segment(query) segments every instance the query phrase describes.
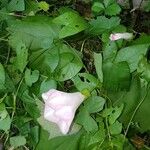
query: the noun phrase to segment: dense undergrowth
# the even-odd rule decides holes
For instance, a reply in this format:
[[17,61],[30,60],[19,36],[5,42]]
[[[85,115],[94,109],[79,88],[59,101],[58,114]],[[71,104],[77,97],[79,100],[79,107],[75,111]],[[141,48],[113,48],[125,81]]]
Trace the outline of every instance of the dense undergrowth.
[[[59,1],[55,0],[51,1],[21,0],[0,0],[0,149],[17,150],[26,150],[30,149],[41,150],[133,150],[138,149],[145,150],[149,150],[150,142],[150,108],[149,110],[150,102],[150,53],[149,49],[150,43],[150,21],[149,6],[142,10],[139,8],[135,9],[122,7],[115,0],[83,1],[72,1],[67,0]],[[44,103],[40,95],[50,89],[56,89],[69,93],[79,91],[88,97],[79,108],[74,119],[71,130],[66,136],[62,135],[55,124],[47,121],[43,118],[43,111]],[[110,34],[131,32],[132,38],[113,40],[110,38]]]

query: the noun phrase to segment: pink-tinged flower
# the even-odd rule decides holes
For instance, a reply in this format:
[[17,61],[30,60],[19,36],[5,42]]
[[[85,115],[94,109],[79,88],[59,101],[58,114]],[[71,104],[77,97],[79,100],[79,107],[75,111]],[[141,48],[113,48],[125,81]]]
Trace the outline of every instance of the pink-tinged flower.
[[69,130],[77,109],[83,101],[85,97],[85,96],[80,93],[81,92],[71,93],[67,93],[63,92],[53,89],[52,89],[47,92],[42,94],[42,97],[45,103],[44,114],[44,118],[49,121],[57,124],[63,134],[67,134]]
[[111,34],[109,38],[111,41],[115,41],[121,39],[129,40],[133,38],[133,34],[131,33],[113,33],[115,34]]

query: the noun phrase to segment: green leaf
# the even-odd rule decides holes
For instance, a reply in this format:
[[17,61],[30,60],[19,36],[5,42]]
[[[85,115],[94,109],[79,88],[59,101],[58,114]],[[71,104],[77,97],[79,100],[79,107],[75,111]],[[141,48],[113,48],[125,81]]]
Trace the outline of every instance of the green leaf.
[[122,89],[127,89],[125,90],[129,89],[130,83],[130,70],[128,65],[127,62],[112,63],[108,62],[106,63],[104,63],[103,66],[104,82],[104,87],[109,90],[116,91]]
[[[106,138],[105,131],[106,133],[103,122],[101,122],[99,126],[100,129],[95,133],[91,135],[90,142],[88,144],[89,146],[95,143],[99,143],[98,142],[100,143]],[[89,148],[89,150],[90,150],[90,149]]]
[[44,50],[39,50],[35,52],[33,52],[29,58],[29,63],[30,67],[34,70],[38,70],[44,75],[48,77],[51,76],[51,75],[54,71],[58,65],[59,63],[59,52],[61,47],[58,46],[60,45],[55,45],[55,47],[53,47],[50,49],[49,49],[42,51]]
[[130,68],[130,72],[132,72],[136,70],[137,69],[140,58],[140,56],[145,55],[147,51],[148,47],[148,45],[144,44],[142,45],[135,45],[123,48],[119,51],[116,57],[115,62],[119,62],[124,61],[128,62]]
[[5,88],[5,71],[3,66],[0,62],[0,90],[6,89]]
[[101,81],[102,84],[103,81],[103,77],[102,64],[102,55],[100,54],[94,53],[94,63],[96,70],[96,72],[100,81]]
[[13,136],[15,137],[10,137],[10,143],[12,147],[16,148],[20,146],[22,146],[26,144],[26,140],[24,136]]
[[60,39],[76,34],[86,29],[87,27],[87,25],[86,21],[75,12],[73,11],[69,11],[67,12],[66,12],[62,14],[53,20],[53,22],[61,26],[61,29],[59,33],[59,37]]
[[116,2],[116,0],[104,0],[103,2],[105,6],[106,7],[107,7],[112,4]]
[[38,3],[39,8],[45,11],[48,11],[49,9],[49,4],[47,3],[48,2],[42,1]]
[[43,149],[43,145],[45,145],[44,148],[44,150],[65,150],[63,149],[68,150],[77,150],[79,145],[80,139],[80,135],[81,137],[80,133],[78,134],[71,135],[67,136],[65,136],[54,138],[50,140],[49,139],[48,134],[43,130],[42,129],[40,137],[40,141],[37,146],[36,149],[36,150],[40,150]]
[[21,20],[16,20],[9,25],[8,30],[11,34],[9,38],[9,44],[14,48],[12,49],[16,49],[16,48],[20,42],[25,44],[26,47],[32,50],[46,49],[51,47],[51,44],[54,42],[52,41],[58,37],[58,27],[56,24],[52,23],[52,19],[48,17],[44,16],[32,16],[28,17],[27,17]]
[[[80,91],[88,90],[89,91],[93,91],[99,84],[99,82],[93,75],[85,73],[78,73],[77,76],[76,75],[73,79],[72,77],[72,81],[73,81],[76,88]],[[83,77],[83,81],[82,79]]]
[[0,103],[0,121],[6,118],[8,114],[5,108],[5,104],[4,103]]
[[109,6],[105,9],[105,14],[108,15],[112,16],[115,15],[119,14],[121,11],[121,10],[120,6],[116,3],[113,4]]
[[115,58],[117,53],[118,47],[117,49],[117,44],[114,42],[107,42],[104,46],[103,51],[103,55],[104,61],[113,61]]
[[94,2],[91,9],[93,10],[91,11],[98,13],[104,10],[104,5],[102,3],[98,2]]
[[113,135],[116,135],[121,133],[122,129],[122,123],[121,123],[117,121],[115,122],[109,126],[110,133]]
[[51,80],[45,80],[41,83],[40,90],[40,94],[42,94],[42,93],[46,92],[51,89],[56,89],[57,88],[57,84],[55,80],[49,79]]
[[[124,105],[124,109],[119,119],[124,125],[125,126],[127,126],[128,125],[131,118],[134,112],[139,104],[140,102],[141,104],[140,106],[137,110],[132,120],[132,122],[134,122],[138,123],[140,131],[142,132],[150,130],[150,128],[149,124],[150,120],[148,116],[150,116],[149,106],[150,104],[149,97],[150,99],[150,90],[143,87],[141,89],[141,84],[139,78],[137,76],[133,78],[130,89],[128,92],[121,92],[117,99],[117,94],[119,93],[111,93],[114,95],[112,96],[109,95],[109,96],[115,103],[115,105],[119,105],[123,103]],[[142,104],[141,102],[143,100]]]
[[117,17],[112,17],[109,19],[104,16],[100,16],[95,19],[93,19],[89,22],[90,24],[90,28],[88,29],[88,33],[94,35],[99,35],[105,32],[111,31],[112,30],[117,26],[120,24],[120,19]]
[[90,115],[87,109],[83,107],[77,116],[76,121],[78,124],[82,125],[87,132],[94,132],[98,130],[98,127],[96,122]]
[[145,44],[150,45],[150,36],[145,34],[140,34],[142,35],[131,43],[132,45],[136,45]]
[[113,108],[113,110],[109,117],[109,122],[110,124],[114,124],[117,119],[118,119],[121,114],[123,110],[123,104],[119,107],[118,107]]
[[150,63],[148,63],[146,58],[144,56],[139,62],[137,70],[138,73],[140,73],[141,78],[145,79],[147,82],[150,82]]
[[34,145],[36,146],[39,141],[39,133],[40,129],[39,131],[39,126],[35,126],[31,128],[30,133],[31,139]]
[[25,9],[25,4],[24,0],[11,0],[7,7],[8,10],[11,11],[24,11]]
[[6,132],[10,129],[11,123],[11,119],[9,115],[6,116],[8,117],[4,118],[6,119],[0,120],[0,130],[2,130]]
[[85,101],[84,106],[88,111],[90,113],[95,113],[101,111],[103,108],[105,103],[105,99],[101,97],[97,96],[93,96],[91,97],[87,100]]
[[60,55],[59,63],[56,69],[55,70],[54,76],[56,80],[60,81],[64,81],[72,78],[80,71],[83,65],[83,64],[80,57],[79,56],[76,50],[68,46],[63,44],[64,45],[61,45],[60,49],[60,53],[59,57]]
[[31,87],[33,83],[34,83],[38,80],[39,76],[39,71],[37,70],[32,71],[32,72],[31,74],[31,70],[27,68],[25,72],[25,81],[27,85]]
[[22,72],[23,72],[27,64],[28,56],[28,50],[25,45],[26,44],[20,43],[19,43],[16,49],[16,52],[17,56],[16,56],[14,64],[16,68]]

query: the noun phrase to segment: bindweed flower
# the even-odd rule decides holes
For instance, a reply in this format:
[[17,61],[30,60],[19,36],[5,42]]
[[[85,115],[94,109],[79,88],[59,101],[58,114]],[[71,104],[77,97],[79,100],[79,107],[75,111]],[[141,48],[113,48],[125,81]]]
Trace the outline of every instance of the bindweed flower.
[[63,134],[67,134],[70,128],[70,127],[75,115],[75,113],[78,107],[80,106],[83,101],[85,97],[85,96],[80,93],[81,92],[71,93],[67,93],[63,92],[53,89],[52,89],[47,92],[42,94],[42,97],[45,103],[44,114],[44,118],[49,121],[57,124],[60,130]]
[[133,38],[133,34],[131,33],[113,33],[115,34],[111,34],[109,38],[111,41],[115,41],[121,39],[129,40]]

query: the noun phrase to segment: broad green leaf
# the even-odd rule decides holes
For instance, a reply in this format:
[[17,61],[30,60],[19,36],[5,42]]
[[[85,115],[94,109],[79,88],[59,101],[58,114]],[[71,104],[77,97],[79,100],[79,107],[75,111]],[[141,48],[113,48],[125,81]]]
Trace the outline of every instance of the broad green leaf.
[[7,7],[8,10],[11,11],[24,11],[25,9],[25,4],[24,0],[11,0]]
[[145,55],[147,51],[148,47],[148,45],[144,44],[142,45],[135,45],[123,48],[120,50],[119,51],[116,57],[115,62],[119,62],[124,61],[128,62],[130,68],[130,72],[132,72],[136,70],[140,59],[140,56]]
[[95,19],[93,19],[89,22],[90,24],[90,26],[87,32],[90,34],[95,35],[99,35],[105,32],[111,31],[112,30],[117,26],[120,24],[120,19],[117,17],[112,17],[109,19],[104,16],[100,16]]
[[67,136],[65,136],[54,138],[50,140],[49,141],[48,134],[43,130],[41,130],[40,138],[40,142],[38,144],[36,148],[36,150],[40,150],[43,149],[43,144],[44,146],[44,150],[77,150],[79,146],[80,138],[81,135],[79,134],[81,133]]
[[26,138],[23,136],[13,136],[15,137],[10,137],[10,143],[12,147],[17,148],[17,147],[22,146],[26,144]]
[[56,24],[61,26],[61,29],[59,33],[59,37],[60,39],[76,34],[86,29],[88,25],[84,19],[77,14],[77,12],[69,11],[67,12],[66,12],[57,17],[53,20],[54,24],[55,22]]
[[[150,89],[148,88],[146,92],[148,92],[146,98],[145,96],[144,101],[143,98],[143,97],[139,100],[142,101],[143,100],[143,103],[141,105],[137,111],[135,116],[134,118],[134,122],[138,122],[139,124],[139,125],[141,132],[144,132],[150,130],[150,124],[149,126],[150,120],[149,115],[150,117],[150,111],[149,107],[150,103]],[[136,105],[136,108],[138,104],[139,104],[138,102],[137,104],[135,100]],[[135,112],[135,109],[133,109],[134,110]],[[134,106],[132,107],[134,108]]]
[[26,47],[32,50],[45,49],[50,48],[52,43],[54,39],[57,39],[58,35],[58,27],[56,24],[52,23],[52,19],[48,17],[44,16],[31,16],[33,17],[28,17],[24,19],[15,21],[11,24],[9,25],[8,30],[11,34],[9,38],[9,44],[14,48],[12,49],[16,49],[17,46],[20,42],[25,44]]
[[96,70],[96,72],[100,81],[101,81],[102,84],[103,81],[103,77],[102,64],[102,55],[100,54],[94,53],[94,63]]
[[110,133],[113,135],[116,135],[121,133],[122,129],[122,124],[119,122],[117,121],[115,122],[109,126]]
[[105,9],[105,14],[111,16],[119,14],[121,11],[121,10],[120,6],[116,3],[113,4],[109,6]]
[[129,89],[130,83],[130,70],[128,65],[127,62],[123,61],[125,62],[113,63],[108,62],[103,64],[103,68],[104,82],[104,87],[109,90],[116,91],[122,89],[127,89],[125,90]]
[[45,11],[48,11],[49,9],[49,5],[46,1],[42,1],[38,3],[39,8]]
[[91,97],[85,101],[84,106],[88,111],[90,113],[95,113],[101,111],[103,108],[105,103],[105,99],[101,97],[97,96],[93,96]]
[[48,90],[52,89],[56,89],[57,88],[57,84],[55,80],[51,79],[49,80],[45,80],[41,83],[40,90],[40,94],[41,94],[48,91]]
[[[85,73],[81,73],[77,74],[73,79],[72,77],[72,81],[73,81],[76,88],[80,91],[88,90],[89,91],[93,91],[99,84],[99,82],[93,75]],[[82,77],[83,79],[84,80],[81,79]]]
[[5,75],[5,71],[3,66],[0,62],[0,90],[1,90],[5,89],[5,77],[6,79]]
[[28,50],[25,45],[26,44],[20,43],[19,43],[16,49],[16,55],[18,56],[16,56],[14,64],[17,69],[20,70],[21,74],[23,72],[26,66],[28,61],[27,62],[28,58]]
[[31,70],[27,68],[25,72],[25,81],[27,85],[31,87],[33,83],[34,83],[38,80],[39,76],[39,71],[37,70],[35,70],[31,72]]
[[78,115],[77,114],[76,122],[84,127],[84,129],[88,132],[94,132],[98,130],[98,126],[96,122],[90,115],[87,109],[83,107],[80,111]]
[[129,91],[127,92],[121,92],[118,96],[118,91],[116,94],[115,92],[108,96],[112,99],[115,105],[119,105],[123,103],[124,104],[124,108],[122,113],[119,119],[125,125],[123,126],[127,126],[135,110],[141,101],[143,100],[143,102],[137,110],[132,121],[138,123],[139,127],[139,129],[143,132],[149,130],[150,128],[149,124],[150,120],[148,116],[150,115],[149,107],[150,103],[149,101],[150,95],[149,89],[146,90],[143,86],[141,89],[141,84],[139,78],[140,77],[134,77],[131,83],[131,86]]

